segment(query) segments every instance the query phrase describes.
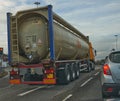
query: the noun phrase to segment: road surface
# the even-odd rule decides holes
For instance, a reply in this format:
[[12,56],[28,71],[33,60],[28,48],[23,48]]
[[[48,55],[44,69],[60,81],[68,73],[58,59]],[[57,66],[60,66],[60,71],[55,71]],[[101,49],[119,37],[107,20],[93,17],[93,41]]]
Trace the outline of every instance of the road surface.
[[[8,76],[4,77],[5,78],[0,79],[0,101],[102,101],[101,89],[100,82],[100,73],[101,69],[97,67],[95,71],[93,71],[90,73],[81,73],[80,78],[71,83],[67,85],[50,85],[52,86],[44,85],[10,85],[8,82]],[[107,99],[107,101],[111,101],[111,100]],[[112,101],[115,101],[113,99]]]

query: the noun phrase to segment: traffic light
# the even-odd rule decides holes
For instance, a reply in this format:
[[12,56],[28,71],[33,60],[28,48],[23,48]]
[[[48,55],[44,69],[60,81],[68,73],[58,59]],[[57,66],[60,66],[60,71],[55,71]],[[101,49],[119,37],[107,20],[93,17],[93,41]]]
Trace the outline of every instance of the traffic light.
[[4,54],[3,53],[3,48],[0,47],[0,55]]

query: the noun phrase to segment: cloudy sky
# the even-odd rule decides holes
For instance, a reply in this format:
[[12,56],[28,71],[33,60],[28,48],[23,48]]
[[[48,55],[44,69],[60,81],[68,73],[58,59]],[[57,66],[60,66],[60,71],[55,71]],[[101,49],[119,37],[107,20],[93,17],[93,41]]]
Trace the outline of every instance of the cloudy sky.
[[[88,36],[89,34],[90,39],[93,44],[93,46],[97,51],[97,55],[96,59],[101,59],[105,57],[113,48],[116,48],[116,38],[117,38],[117,46],[120,51],[120,0],[0,0],[0,47],[4,47],[4,52],[7,53],[7,30],[6,25],[7,27],[6,18],[6,14],[7,12],[11,12],[14,14],[19,10],[27,9],[36,7],[36,5],[32,4],[36,1],[38,1],[42,4],[39,6],[44,6],[52,3],[54,12],[55,12],[63,18],[70,23],[75,27],[81,32],[85,35]],[[114,36],[117,35],[119,36],[117,37]]]

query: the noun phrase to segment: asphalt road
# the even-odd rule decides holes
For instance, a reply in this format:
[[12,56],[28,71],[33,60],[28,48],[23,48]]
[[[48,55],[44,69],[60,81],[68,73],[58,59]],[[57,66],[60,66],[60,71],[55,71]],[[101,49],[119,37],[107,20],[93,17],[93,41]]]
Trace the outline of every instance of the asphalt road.
[[100,77],[100,71],[99,70],[93,73],[87,78],[82,82],[78,82],[80,83],[75,86],[77,86],[75,90],[75,87],[71,94],[68,94],[72,96],[67,100],[65,101],[103,101],[101,92]]
[[[102,101],[101,91],[100,80],[100,67],[96,67],[98,68],[96,70],[91,72],[92,73],[81,73],[80,78],[71,83],[67,85],[50,85],[52,86],[44,85],[10,85],[8,82],[8,76],[4,77],[5,78],[0,79],[0,101]],[[108,100],[106,101],[110,101],[112,100]]]

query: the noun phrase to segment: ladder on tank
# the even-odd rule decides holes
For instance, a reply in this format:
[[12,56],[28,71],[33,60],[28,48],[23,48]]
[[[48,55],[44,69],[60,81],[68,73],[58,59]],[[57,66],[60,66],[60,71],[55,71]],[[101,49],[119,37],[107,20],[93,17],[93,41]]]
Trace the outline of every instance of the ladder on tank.
[[19,60],[19,52],[18,39],[18,33],[17,24],[17,20],[16,16],[12,16],[11,19],[11,49],[12,55],[11,53],[12,57],[12,62],[17,62],[18,64]]

